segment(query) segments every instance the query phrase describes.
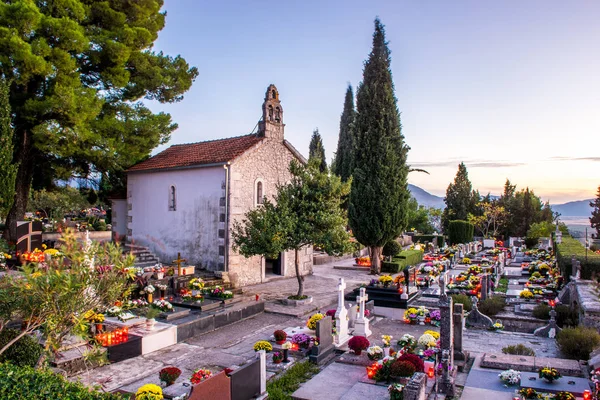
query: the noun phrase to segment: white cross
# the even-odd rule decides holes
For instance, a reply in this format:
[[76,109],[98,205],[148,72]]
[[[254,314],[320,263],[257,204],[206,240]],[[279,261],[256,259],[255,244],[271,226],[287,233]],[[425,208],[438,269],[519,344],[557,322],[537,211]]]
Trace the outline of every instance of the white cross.
[[338,291],[338,306],[344,306],[344,291],[346,287],[346,285],[343,278],[339,278]]
[[362,320],[364,319],[365,311],[365,303],[368,299],[368,295],[366,294],[366,290],[363,286],[361,289],[360,287],[360,294],[357,298],[357,303],[359,303],[359,314],[357,318],[358,320]]

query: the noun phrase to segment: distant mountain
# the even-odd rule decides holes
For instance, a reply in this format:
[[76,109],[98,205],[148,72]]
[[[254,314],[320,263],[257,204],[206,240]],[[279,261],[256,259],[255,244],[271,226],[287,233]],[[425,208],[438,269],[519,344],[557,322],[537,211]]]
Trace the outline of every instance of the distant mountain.
[[564,217],[580,216],[585,217],[591,216],[592,208],[589,204],[594,200],[592,199],[587,199],[585,200],[574,201],[568,202],[563,204],[551,205],[552,211],[560,213]]
[[445,208],[445,203],[443,197],[438,196],[431,194],[423,189],[417,186],[408,183],[408,187],[411,193],[412,197],[414,197],[419,205],[423,205],[427,207],[432,207],[441,209]]

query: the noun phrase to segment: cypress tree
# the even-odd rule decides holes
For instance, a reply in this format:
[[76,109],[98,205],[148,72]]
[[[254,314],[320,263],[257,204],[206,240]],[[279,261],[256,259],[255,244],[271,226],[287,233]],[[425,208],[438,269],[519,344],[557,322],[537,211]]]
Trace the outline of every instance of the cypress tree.
[[406,226],[408,202],[411,197],[407,187],[408,167],[406,163],[409,148],[404,142],[390,66],[391,60],[383,26],[378,18],[375,21],[375,31],[373,35],[373,48],[363,69],[363,81],[359,86],[357,94],[357,110],[355,126],[355,139],[354,166],[349,208],[349,223],[356,238],[359,242],[369,247],[373,273],[380,273],[380,256],[382,248],[388,241],[397,237]]
[[591,227],[596,229],[596,238],[600,238],[600,187],[599,185],[596,198],[590,203],[590,207],[592,207],[592,216],[589,218]]
[[449,184],[444,200],[446,204],[442,217],[442,223],[445,232],[448,228],[450,220],[461,220],[466,221],[469,213],[472,211],[474,195],[472,191],[472,185],[468,177],[468,173],[465,164],[461,162],[458,167],[454,182]]
[[324,146],[323,145],[321,136],[317,127],[313,132],[309,146],[309,160],[315,159],[319,160],[319,168],[320,172],[324,172],[327,170],[327,166]]
[[9,92],[8,85],[4,79],[0,79],[0,171],[3,171],[0,175],[0,222],[4,221],[4,219],[13,202],[15,191],[15,182],[17,167],[13,162],[13,130],[11,124],[11,109],[8,96]]
[[343,111],[340,121],[340,126],[337,150],[336,153],[335,162],[332,166],[333,172],[341,178],[343,182],[347,181],[352,174],[353,155],[354,147],[354,138],[353,131],[355,118],[354,97],[352,86],[348,85],[346,92]]

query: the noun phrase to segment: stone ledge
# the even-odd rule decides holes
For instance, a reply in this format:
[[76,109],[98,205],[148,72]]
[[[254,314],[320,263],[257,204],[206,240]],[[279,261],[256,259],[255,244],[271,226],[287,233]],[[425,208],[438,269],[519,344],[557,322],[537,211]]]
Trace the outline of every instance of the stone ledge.
[[557,369],[562,375],[580,377],[583,375],[579,361],[554,358],[511,355],[503,354],[494,354],[484,353],[481,359],[480,367],[502,370],[513,369],[525,372],[537,372],[539,368],[549,366]]

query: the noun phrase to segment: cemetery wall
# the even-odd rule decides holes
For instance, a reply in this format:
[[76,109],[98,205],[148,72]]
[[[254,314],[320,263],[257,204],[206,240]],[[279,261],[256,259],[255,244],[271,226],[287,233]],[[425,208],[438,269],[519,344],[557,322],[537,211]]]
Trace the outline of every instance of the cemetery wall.
[[588,280],[576,280],[574,285],[571,287],[575,289],[576,293],[571,293],[572,305],[570,306],[579,308],[579,323],[584,326],[600,329],[600,302],[598,302],[598,296],[596,292],[596,286],[594,281]]
[[[188,264],[205,267],[216,271],[223,257],[219,258],[219,229],[224,225],[219,223],[220,207],[220,200],[224,192],[222,186],[225,180],[225,170],[222,166],[139,173],[129,173],[128,178],[128,236],[134,243],[147,246],[165,263],[177,258],[178,252],[188,260]],[[169,192],[172,185],[176,187],[176,211],[169,210]]]
[[[277,185],[289,182],[291,178],[289,167],[291,161],[298,158],[281,140],[266,138],[231,163],[230,171],[230,227],[237,221],[242,221],[246,212],[260,205],[256,205],[257,193],[257,183],[262,182],[263,195],[272,200],[277,190]],[[239,285],[243,285],[259,283],[265,280],[264,259],[258,256],[246,258],[233,251],[230,245],[228,263],[231,279]],[[313,251],[311,246],[300,250],[300,269],[302,274],[308,274],[312,272],[313,258]],[[282,276],[295,276],[294,257],[294,251],[285,252],[282,261]],[[232,243],[231,233],[228,242]]]

